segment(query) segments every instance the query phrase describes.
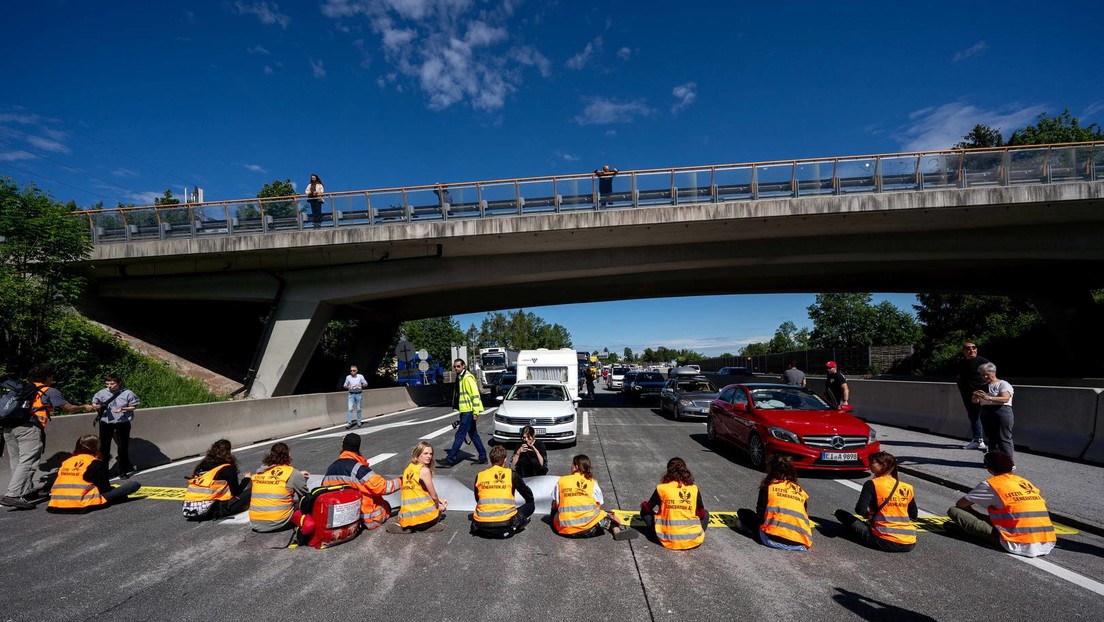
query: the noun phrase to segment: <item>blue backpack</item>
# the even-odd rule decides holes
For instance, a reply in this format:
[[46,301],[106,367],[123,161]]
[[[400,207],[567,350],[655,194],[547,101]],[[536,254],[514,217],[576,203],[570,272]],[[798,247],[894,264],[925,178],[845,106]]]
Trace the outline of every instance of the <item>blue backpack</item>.
[[8,391],[0,399],[0,426],[11,427],[35,423],[32,408],[33,404],[39,393],[39,388],[33,383],[11,379],[3,382],[0,386]]

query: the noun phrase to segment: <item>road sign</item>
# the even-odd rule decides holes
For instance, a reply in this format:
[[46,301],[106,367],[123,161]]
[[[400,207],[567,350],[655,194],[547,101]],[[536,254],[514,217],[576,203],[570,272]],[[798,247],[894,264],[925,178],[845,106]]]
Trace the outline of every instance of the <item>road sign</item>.
[[396,358],[405,362],[411,360],[415,352],[415,348],[410,342],[403,340],[398,343],[395,350]]
[[425,349],[419,349],[416,353],[420,360],[425,361],[429,359],[429,352]]

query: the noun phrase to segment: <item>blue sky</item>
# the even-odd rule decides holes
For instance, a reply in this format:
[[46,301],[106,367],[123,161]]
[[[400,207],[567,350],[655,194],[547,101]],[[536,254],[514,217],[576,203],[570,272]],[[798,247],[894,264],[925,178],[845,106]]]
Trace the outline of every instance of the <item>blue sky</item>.
[[[200,185],[209,200],[253,196],[265,182],[289,177],[300,189],[316,171],[331,191],[584,172],[608,163],[624,170],[950,147],[977,122],[1010,131],[1067,107],[1084,122],[1104,121],[1104,75],[1100,68],[1099,26],[1104,10],[1099,2],[1065,2],[1058,11],[1037,3],[1005,2],[998,11],[984,3],[729,3],[725,6],[617,1],[594,3],[452,0],[219,1],[184,3],[43,0],[8,4],[0,28],[0,53],[8,70],[0,101],[0,175],[35,183],[62,201],[146,204],[165,190]],[[714,354],[769,335],[785,319],[805,326],[812,295],[726,297],[554,307],[533,310],[571,330],[579,347],[692,346]],[[655,320],[689,305],[702,320],[686,332],[666,326],[656,335]],[[907,309],[912,296],[887,297]]]

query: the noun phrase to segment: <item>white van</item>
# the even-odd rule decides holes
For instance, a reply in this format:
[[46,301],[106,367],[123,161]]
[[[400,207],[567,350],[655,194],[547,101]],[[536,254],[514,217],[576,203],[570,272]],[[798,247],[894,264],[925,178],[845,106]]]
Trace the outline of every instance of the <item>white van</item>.
[[517,382],[528,380],[561,382],[566,384],[572,400],[579,400],[579,390],[578,383],[579,377],[578,358],[575,350],[568,348],[553,350],[543,348],[534,350],[523,350],[519,352],[517,360]]

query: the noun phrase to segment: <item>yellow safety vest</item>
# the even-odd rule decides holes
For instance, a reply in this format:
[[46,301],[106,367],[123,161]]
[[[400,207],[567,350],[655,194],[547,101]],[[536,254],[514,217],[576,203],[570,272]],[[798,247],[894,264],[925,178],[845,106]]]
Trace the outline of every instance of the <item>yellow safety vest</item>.
[[697,485],[684,485],[677,481],[657,485],[656,490],[661,501],[659,512],[655,517],[655,534],[660,543],[666,548],[680,550],[695,548],[704,542],[705,532],[696,513],[699,491]]
[[767,505],[760,528],[769,535],[785,539],[811,548],[811,524],[805,506],[808,495],[800,486],[792,482],[785,481],[772,483],[768,488]]
[[509,520],[517,513],[512,482],[512,470],[496,465],[478,473],[476,483],[476,492],[477,503],[472,519],[479,522],[500,522]]
[[556,512],[553,518],[553,527],[556,532],[563,535],[572,535],[586,531],[597,525],[603,515],[594,496],[594,482],[578,472],[560,477],[558,481],[558,499]]
[[[875,506],[881,506],[879,513],[870,519],[870,530],[878,537],[890,542],[907,545],[916,543],[916,529],[908,515],[908,508],[914,497],[914,492],[911,485],[899,481],[890,476],[881,476],[873,479],[876,495]],[[896,482],[896,491],[892,493],[892,497],[887,500]]]
[[289,520],[294,508],[294,491],[289,488],[288,481],[296,469],[288,465],[274,465],[255,474],[252,479],[252,491],[249,512],[250,521],[276,522]]
[[47,507],[64,510],[79,510],[103,505],[107,502],[100,493],[95,484],[85,481],[84,476],[88,468],[98,458],[88,454],[76,454],[62,462],[56,479],[50,490],[50,500]]
[[403,480],[401,492],[401,506],[398,518],[398,522],[401,527],[407,528],[435,520],[439,514],[434,501],[429,495],[420,479],[421,463],[410,463],[403,472]]
[[459,401],[458,412],[472,412],[474,416],[482,413],[483,409],[478,387],[475,378],[469,371],[465,370],[460,376],[459,387]]
[[223,464],[190,478],[184,497],[184,502],[210,501],[214,500],[223,501],[231,500],[233,496],[226,481],[217,479],[219,473],[230,464]]
[[1009,473],[994,476],[987,481],[1006,506],[999,509],[992,507],[988,508],[990,521],[998,530],[1002,539],[1011,542],[1025,544],[1051,542],[1056,542],[1056,534],[1045,502],[1039,490],[1029,481],[1019,476]]

